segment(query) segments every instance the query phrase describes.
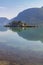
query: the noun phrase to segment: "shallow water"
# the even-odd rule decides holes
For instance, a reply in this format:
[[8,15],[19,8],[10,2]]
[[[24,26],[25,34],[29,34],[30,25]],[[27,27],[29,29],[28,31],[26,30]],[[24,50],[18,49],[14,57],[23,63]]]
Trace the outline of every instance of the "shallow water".
[[[21,28],[17,27],[19,28],[13,28],[15,27],[10,28],[0,27],[0,63],[3,62],[4,60],[4,64],[6,61],[6,64],[5,65],[43,65],[43,27],[37,28]],[[7,64],[7,63],[8,63],[9,64]],[[0,64],[0,65],[1,65],[2,64]]]

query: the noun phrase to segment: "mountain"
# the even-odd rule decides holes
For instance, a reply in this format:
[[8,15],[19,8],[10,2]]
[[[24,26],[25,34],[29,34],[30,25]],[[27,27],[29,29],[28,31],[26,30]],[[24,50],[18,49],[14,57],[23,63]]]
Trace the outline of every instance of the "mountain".
[[43,7],[39,8],[30,8],[23,11],[18,14],[17,17],[13,18],[10,20],[8,20],[8,19],[4,17],[0,17],[0,26],[3,26],[9,23],[15,21],[13,22],[17,21],[15,22],[19,21],[23,22],[24,24],[24,22],[31,25],[43,25]]
[[10,20],[11,21],[22,21],[27,23],[36,25],[41,24],[43,23],[43,7],[39,8],[30,8],[21,12],[17,15],[18,16]]
[[3,32],[8,30],[8,28],[1,26],[0,27],[0,32]]
[[4,17],[0,17],[0,26],[3,26],[9,23],[9,20],[8,19]]

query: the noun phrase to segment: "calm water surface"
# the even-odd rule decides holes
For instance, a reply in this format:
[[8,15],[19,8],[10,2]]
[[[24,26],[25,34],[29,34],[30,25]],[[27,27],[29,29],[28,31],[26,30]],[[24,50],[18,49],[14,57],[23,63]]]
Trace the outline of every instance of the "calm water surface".
[[[20,28],[18,27],[18,28],[14,28],[13,26],[12,28],[5,28],[5,27],[0,27],[0,62],[4,61],[4,62],[6,61],[7,63],[10,62],[9,65],[43,65],[43,27],[39,27],[39,28]],[[8,65],[8,64],[7,65]]]

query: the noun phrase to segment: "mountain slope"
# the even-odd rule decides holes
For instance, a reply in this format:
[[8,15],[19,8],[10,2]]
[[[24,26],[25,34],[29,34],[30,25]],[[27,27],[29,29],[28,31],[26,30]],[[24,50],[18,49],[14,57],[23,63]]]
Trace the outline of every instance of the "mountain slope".
[[8,19],[4,17],[0,17],[0,26],[3,26],[9,23],[9,20]]
[[24,11],[19,13],[18,16],[10,20],[11,21],[21,21],[26,22],[30,24],[42,24],[43,22],[43,7],[39,8],[32,8],[25,10]]

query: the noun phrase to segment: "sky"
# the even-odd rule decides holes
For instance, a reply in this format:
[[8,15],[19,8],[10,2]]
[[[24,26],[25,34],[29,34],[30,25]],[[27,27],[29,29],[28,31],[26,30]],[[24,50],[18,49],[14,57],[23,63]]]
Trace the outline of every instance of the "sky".
[[38,7],[42,7],[43,5],[43,0],[0,0],[0,17],[6,17],[10,19],[17,16],[20,12],[26,9],[31,8]]

